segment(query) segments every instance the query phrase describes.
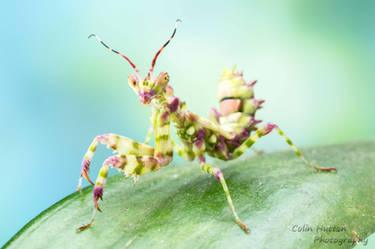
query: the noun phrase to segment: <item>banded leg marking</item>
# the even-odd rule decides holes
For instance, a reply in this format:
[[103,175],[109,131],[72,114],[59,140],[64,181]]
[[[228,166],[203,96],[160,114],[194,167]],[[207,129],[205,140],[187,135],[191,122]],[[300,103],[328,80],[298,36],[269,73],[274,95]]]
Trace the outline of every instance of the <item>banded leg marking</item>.
[[169,112],[167,111],[163,111],[158,114],[158,115],[156,119],[155,136],[155,145],[154,154],[160,161],[163,167],[167,165],[172,161],[173,157],[173,147],[172,140],[170,136],[170,121]]
[[187,114],[189,118],[197,123],[199,123],[202,127],[215,132],[219,135],[221,135],[226,138],[228,139],[232,139],[234,136],[235,135],[223,129],[220,125],[213,122],[205,118],[199,116],[193,113],[189,112]]
[[149,144],[150,141],[154,130],[153,125],[150,125],[149,129],[148,130],[144,144]]
[[177,152],[176,153],[186,160],[189,161],[193,161],[195,159],[195,155],[191,148],[188,147],[183,144],[182,145],[175,143],[172,139],[173,145],[173,150]]
[[202,163],[201,165],[201,169],[206,172],[212,175],[214,175],[221,184],[225,193],[229,206],[234,216],[237,223],[245,232],[249,232],[249,229],[246,224],[243,223],[238,216],[235,210],[235,208],[232,201],[229,190],[226,183],[224,176],[220,169],[216,168],[213,167],[205,163]]
[[94,184],[93,183],[88,176],[89,168],[92,158],[96,150],[98,143],[97,137],[96,136],[90,145],[89,148],[85,154],[81,164],[81,171],[78,184],[77,190],[79,190],[81,189],[82,181],[82,177],[85,177],[86,180],[92,184]]
[[137,176],[146,174],[150,172],[158,170],[161,166],[156,158],[152,156],[121,155],[115,155],[105,160],[98,174],[95,184],[93,194],[93,199],[95,207],[91,218],[88,224],[87,224],[76,229],[79,231],[81,231],[91,226],[94,220],[96,214],[96,210],[101,211],[98,205],[98,200],[101,199],[102,200],[104,188],[107,179],[109,168],[109,166],[116,168],[124,172],[126,176]]
[[328,172],[335,171],[337,172],[337,168],[333,167],[320,167],[316,165],[315,165],[306,159],[298,149],[292,142],[277,125],[275,127],[279,135],[285,139],[285,140],[291,148],[295,151],[296,155],[304,161],[309,167],[313,168],[318,171],[324,171]]
[[86,180],[92,184],[93,183],[88,176],[89,168],[91,162],[97,147],[98,143],[99,142],[105,145],[109,148],[111,148],[115,151],[122,155],[136,155],[141,156],[145,155],[149,156],[153,156],[155,150],[151,146],[141,143],[135,141],[126,137],[114,134],[105,134],[100,136],[95,137],[89,148],[85,154],[82,162],[81,171],[78,184],[77,190],[81,190],[82,181],[82,177],[85,177]]
[[146,174],[157,170],[161,167],[158,161],[155,157],[151,156],[146,156],[124,155],[117,155],[108,158],[104,161],[103,165],[99,172],[95,185],[94,190],[94,201],[96,208],[100,211],[97,204],[97,201],[99,198],[102,199],[103,190],[104,186],[107,176],[109,166],[116,168],[124,172],[127,177],[132,175],[136,175],[138,176]]
[[263,136],[267,135],[268,134],[275,129],[277,130],[279,135],[284,138],[287,143],[291,147],[298,157],[302,159],[309,167],[313,168],[318,171],[328,171],[326,172],[335,171],[337,172],[337,169],[334,167],[320,167],[313,164],[304,157],[300,151],[284,133],[278,126],[272,123],[267,123],[267,124],[258,129],[247,139],[233,152],[232,157],[233,159],[238,157],[241,155],[248,149]]
[[149,144],[150,141],[153,133],[154,131],[154,127],[156,127],[157,122],[157,118],[159,114],[159,111],[155,108],[153,106],[152,110],[151,119],[150,117],[151,124],[147,133],[145,141],[145,144]]
[[[106,134],[95,138],[93,142],[95,149],[92,150],[95,151],[98,142],[105,144],[120,154],[111,157],[105,160],[97,178],[94,189],[94,202],[95,206],[92,217],[87,225],[82,226],[76,229],[81,231],[91,226],[95,218],[96,210],[100,210],[97,203],[98,199],[102,199],[103,191],[108,172],[109,166],[120,169],[128,176],[130,175],[135,176],[135,182],[139,175],[142,175],[157,170],[166,165],[173,159],[173,148],[172,141],[169,135],[170,127],[170,120],[167,112],[158,113],[156,120],[155,135],[155,149],[148,145],[136,142],[128,138],[113,134]],[[84,160],[83,172],[81,175],[87,176],[87,172],[93,155],[93,153],[86,153]]]

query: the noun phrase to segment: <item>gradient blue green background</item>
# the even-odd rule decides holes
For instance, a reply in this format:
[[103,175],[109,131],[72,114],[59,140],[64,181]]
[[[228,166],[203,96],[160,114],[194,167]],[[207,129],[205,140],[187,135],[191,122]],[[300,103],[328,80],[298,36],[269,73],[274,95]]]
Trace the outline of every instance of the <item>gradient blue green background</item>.
[[[75,191],[82,157],[93,137],[108,132],[118,133],[143,142],[148,126],[150,110],[142,106],[127,84],[127,74],[134,72],[123,59],[110,53],[93,40],[86,37],[94,31],[115,48],[127,54],[143,73],[147,70],[155,53],[169,36],[177,17],[183,20],[175,38],[159,57],[155,71],[168,71],[177,96],[186,101],[191,110],[201,115],[206,115],[208,107],[217,106],[216,89],[220,71],[235,64],[245,71],[245,79],[260,80],[255,90],[257,97],[266,99],[265,108],[258,115],[261,119],[279,124],[298,146],[329,144],[375,137],[375,69],[375,1],[326,0],[304,1],[297,0],[273,1],[176,1],[37,1],[9,1],[2,3],[1,12],[0,112],[1,116],[0,131],[1,178],[0,245],[4,244],[21,227],[40,212],[58,200]],[[259,143],[258,147],[268,151],[287,148],[277,135],[272,134]],[[92,176],[96,175],[99,165],[110,152],[100,147],[93,163]]]

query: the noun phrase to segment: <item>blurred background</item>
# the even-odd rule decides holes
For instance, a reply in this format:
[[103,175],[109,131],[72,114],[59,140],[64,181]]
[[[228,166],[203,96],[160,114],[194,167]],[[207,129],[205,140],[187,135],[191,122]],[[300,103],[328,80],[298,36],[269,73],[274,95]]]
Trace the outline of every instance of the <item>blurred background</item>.
[[[267,100],[257,118],[277,123],[299,147],[340,143],[373,138],[375,134],[375,26],[375,1],[324,0],[227,1],[223,4],[216,1],[112,1],[108,3],[98,0],[84,1],[7,1],[2,4],[1,12],[0,116],[0,147],[2,179],[0,191],[0,246],[4,243],[32,218],[55,202],[75,191],[82,158],[94,136],[108,132],[121,134],[142,142],[149,126],[150,108],[141,105],[127,84],[127,75],[134,72],[124,60],[105,49],[94,39],[88,40],[87,36],[95,31],[103,40],[132,59],[142,73],[147,71],[154,55],[171,34],[175,20],[182,19],[175,38],[159,57],[155,70],[169,72],[176,95],[186,102],[193,112],[205,116],[209,107],[217,107],[216,92],[218,80],[222,70],[237,64],[237,69],[243,69],[246,80],[258,80],[255,90],[256,97]],[[257,148],[269,151],[288,148],[276,134],[271,134],[258,143]],[[91,175],[94,179],[102,162],[112,152],[100,146],[93,161]]]

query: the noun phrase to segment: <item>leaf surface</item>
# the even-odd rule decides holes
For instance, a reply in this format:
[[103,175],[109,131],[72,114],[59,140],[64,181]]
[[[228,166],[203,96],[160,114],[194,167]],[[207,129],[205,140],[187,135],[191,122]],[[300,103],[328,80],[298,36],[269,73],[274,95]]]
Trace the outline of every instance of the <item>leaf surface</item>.
[[[6,244],[6,248],[190,248],[354,248],[352,231],[356,232],[361,238],[365,238],[375,231],[375,141],[369,141],[303,149],[303,153],[314,162],[322,166],[333,166],[338,168],[338,173],[319,173],[309,168],[291,151],[276,152],[259,156],[244,156],[234,161],[224,162],[214,161],[210,164],[220,167],[224,174],[239,216],[252,230],[248,236],[236,224],[228,207],[222,187],[213,176],[204,174],[196,164],[190,163],[168,166],[155,173],[142,176],[134,188],[131,180],[119,175],[109,178],[104,191],[104,201],[98,202],[103,212],[98,214],[92,227],[82,232],[76,232],[75,228],[85,224],[89,221],[93,208],[92,187],[85,188],[80,192],[73,193],[44,211],[30,222]],[[341,231],[325,231],[329,226],[336,227]]]

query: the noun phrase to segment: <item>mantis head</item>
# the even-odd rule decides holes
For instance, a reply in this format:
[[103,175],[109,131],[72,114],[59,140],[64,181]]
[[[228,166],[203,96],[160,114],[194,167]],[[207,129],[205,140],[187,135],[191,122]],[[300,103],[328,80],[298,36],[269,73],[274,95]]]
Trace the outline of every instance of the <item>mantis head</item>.
[[148,76],[144,79],[140,81],[134,75],[130,74],[128,77],[128,83],[131,88],[138,94],[140,102],[143,104],[149,104],[153,98],[162,95],[169,81],[169,76],[167,72],[161,72],[155,79],[151,79],[151,78],[152,77]]
[[149,104],[153,98],[163,95],[168,84],[169,80],[169,76],[167,72],[162,72],[155,78],[153,73],[155,64],[158,57],[162,50],[167,46],[174,36],[177,29],[177,25],[181,20],[177,18],[173,32],[171,36],[168,40],[155,55],[152,61],[151,67],[146,77],[142,78],[139,71],[134,64],[128,57],[121,53],[113,49],[107,45],[102,41],[100,37],[95,34],[90,35],[89,38],[94,37],[104,46],[111,51],[119,55],[125,59],[132,67],[135,71],[135,75],[131,74],[128,77],[128,83],[131,88],[136,92],[139,97],[140,102],[143,104]]

